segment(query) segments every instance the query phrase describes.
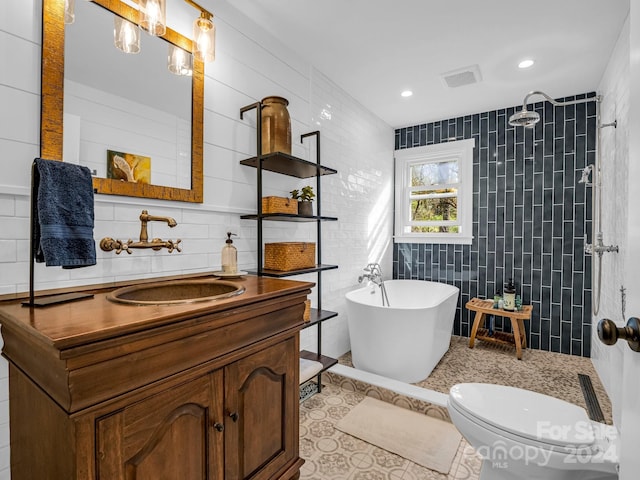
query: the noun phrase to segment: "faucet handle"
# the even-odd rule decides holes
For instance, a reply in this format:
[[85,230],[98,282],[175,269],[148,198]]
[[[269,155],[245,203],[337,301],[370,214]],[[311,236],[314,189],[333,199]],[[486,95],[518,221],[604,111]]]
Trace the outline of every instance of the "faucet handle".
[[181,239],[177,239],[175,242],[171,240],[167,240],[167,248],[169,253],[172,253],[174,249],[178,252],[182,252],[182,248],[178,245],[181,243]]
[[128,243],[132,242],[130,241],[124,244],[121,240],[117,240],[110,237],[106,237],[101,240],[100,244],[100,248],[104,251],[110,251],[115,250],[115,254],[120,254],[124,249],[128,254],[133,253],[129,249]]
[[120,254],[122,251],[126,251],[128,254],[132,254],[132,250],[129,247],[129,243],[130,245],[133,241],[133,240],[129,238],[127,242],[123,242],[119,240],[117,241],[118,245],[116,249],[116,254]]

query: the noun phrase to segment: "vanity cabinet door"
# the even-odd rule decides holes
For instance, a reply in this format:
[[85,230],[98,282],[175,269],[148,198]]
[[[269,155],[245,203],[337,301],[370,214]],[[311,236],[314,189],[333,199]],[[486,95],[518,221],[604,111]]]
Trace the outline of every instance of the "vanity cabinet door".
[[225,405],[227,418],[225,435],[226,447],[226,479],[250,479],[254,480],[271,478],[293,461],[298,459],[298,404],[299,398],[297,376],[298,337],[289,339],[237,361],[225,368]]
[[107,480],[191,480],[222,479],[224,472],[224,452],[222,371],[216,371],[210,374],[150,397],[98,420],[96,427],[98,478]]

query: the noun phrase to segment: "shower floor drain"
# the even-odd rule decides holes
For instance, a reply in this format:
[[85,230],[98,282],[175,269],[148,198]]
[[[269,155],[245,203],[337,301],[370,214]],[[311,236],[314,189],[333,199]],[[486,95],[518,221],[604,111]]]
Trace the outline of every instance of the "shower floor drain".
[[598,422],[605,423],[605,419],[594,389],[591,379],[588,375],[582,374],[578,374],[579,381],[582,392],[585,399],[588,414],[590,419]]

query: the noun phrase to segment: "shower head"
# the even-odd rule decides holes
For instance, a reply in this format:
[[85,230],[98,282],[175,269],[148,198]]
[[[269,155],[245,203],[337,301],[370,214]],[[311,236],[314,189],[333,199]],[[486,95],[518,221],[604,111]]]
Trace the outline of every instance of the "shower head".
[[526,105],[523,105],[523,109],[519,112],[514,113],[509,119],[509,124],[513,126],[522,126],[527,128],[531,128],[540,121],[540,115],[536,112],[527,110]]

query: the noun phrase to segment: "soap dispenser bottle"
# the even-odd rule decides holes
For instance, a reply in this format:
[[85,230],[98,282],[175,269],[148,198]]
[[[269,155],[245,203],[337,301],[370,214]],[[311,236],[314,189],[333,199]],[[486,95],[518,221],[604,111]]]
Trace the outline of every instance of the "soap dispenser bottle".
[[237,273],[237,250],[232,241],[231,236],[235,236],[237,235],[230,232],[226,232],[228,237],[222,250],[221,258],[222,270],[224,273],[233,274]]
[[513,279],[509,279],[509,283],[505,285],[504,292],[504,310],[515,311],[516,307],[515,302],[515,296],[516,292],[515,287],[513,283]]

